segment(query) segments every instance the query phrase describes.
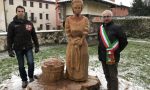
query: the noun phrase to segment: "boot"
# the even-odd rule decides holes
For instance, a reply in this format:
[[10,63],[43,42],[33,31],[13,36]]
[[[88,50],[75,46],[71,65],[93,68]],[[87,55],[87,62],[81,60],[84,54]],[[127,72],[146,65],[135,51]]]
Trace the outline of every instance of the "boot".
[[22,88],[26,88],[28,84],[28,81],[22,81]]
[[29,78],[29,81],[30,83],[34,81],[34,78]]

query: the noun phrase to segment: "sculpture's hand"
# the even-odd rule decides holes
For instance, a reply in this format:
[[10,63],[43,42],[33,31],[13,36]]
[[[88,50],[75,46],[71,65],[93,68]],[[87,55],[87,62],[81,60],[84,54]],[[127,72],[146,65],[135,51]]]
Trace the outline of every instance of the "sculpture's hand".
[[82,39],[80,38],[76,38],[74,41],[74,45],[77,45],[78,46],[82,45]]
[[84,38],[85,40],[85,36],[84,34],[80,40],[79,45],[80,46],[84,45],[83,44]]
[[80,45],[81,47],[83,43],[83,39],[79,39],[81,40],[78,42],[79,47]]

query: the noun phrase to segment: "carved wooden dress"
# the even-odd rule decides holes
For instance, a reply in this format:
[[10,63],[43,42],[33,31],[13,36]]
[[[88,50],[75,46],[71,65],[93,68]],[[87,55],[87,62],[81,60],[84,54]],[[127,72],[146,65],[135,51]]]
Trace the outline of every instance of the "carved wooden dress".
[[66,76],[70,79],[76,81],[83,81],[87,80],[88,76],[88,64],[89,60],[88,51],[88,45],[85,37],[88,33],[88,28],[89,24],[88,19],[84,16],[77,17],[73,16],[68,16],[70,17],[67,17],[65,25],[65,29],[68,40],[67,50],[66,51]]

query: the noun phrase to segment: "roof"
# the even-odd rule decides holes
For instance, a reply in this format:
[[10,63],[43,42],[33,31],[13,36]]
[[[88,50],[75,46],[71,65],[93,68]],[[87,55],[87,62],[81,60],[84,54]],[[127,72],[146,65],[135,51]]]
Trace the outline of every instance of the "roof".
[[[59,0],[59,2],[63,2],[70,1],[72,0]],[[56,2],[56,0],[43,0],[46,1]]]
[[[112,5],[112,7],[116,6],[121,7],[127,7],[129,6],[120,5],[115,3],[115,2],[108,0],[91,0],[93,1],[100,2],[106,4]],[[70,2],[72,1],[70,0],[59,0],[59,3]],[[54,1],[56,0],[52,0]]]
[[33,1],[38,2],[49,3],[53,3],[54,5],[55,1],[53,0],[23,0],[26,1]]

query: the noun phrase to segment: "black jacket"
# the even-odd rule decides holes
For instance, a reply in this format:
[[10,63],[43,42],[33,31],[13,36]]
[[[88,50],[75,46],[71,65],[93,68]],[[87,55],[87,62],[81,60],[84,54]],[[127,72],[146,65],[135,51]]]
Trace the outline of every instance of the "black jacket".
[[14,50],[12,49],[17,50],[32,49],[33,47],[32,40],[33,40],[35,47],[35,48],[39,48],[39,45],[36,33],[35,34],[35,29],[33,25],[30,21],[21,19],[18,19],[16,15],[13,20],[9,25],[8,27],[7,38],[7,42],[8,50]]
[[[111,22],[107,24],[103,24],[104,26],[104,28],[106,32],[111,43],[112,43],[117,39],[119,42],[119,47],[114,53],[115,58],[116,62],[119,62],[120,58],[120,53],[126,46],[128,44],[126,35],[125,34],[121,28],[120,26],[116,25],[112,22]],[[102,61],[106,61],[106,49],[101,38],[99,34],[100,30],[100,27],[98,30],[98,39],[99,43],[98,48],[98,52],[99,60]]]

